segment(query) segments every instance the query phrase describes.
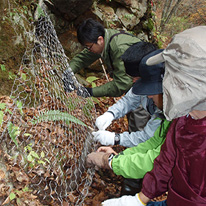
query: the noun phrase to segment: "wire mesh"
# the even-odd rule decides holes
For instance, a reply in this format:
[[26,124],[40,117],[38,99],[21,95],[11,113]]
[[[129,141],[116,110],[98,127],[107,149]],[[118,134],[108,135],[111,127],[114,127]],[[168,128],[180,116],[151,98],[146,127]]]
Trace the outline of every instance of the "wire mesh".
[[[78,92],[82,94],[82,88],[76,79],[68,63],[68,60],[58,39],[54,28],[48,16],[44,10],[39,8],[41,15],[38,14],[37,19],[27,33],[26,51],[23,57],[19,71],[13,85],[10,97],[5,98],[1,98],[1,112],[2,120],[0,135],[1,149],[6,160],[11,165],[17,180],[21,184],[28,185],[31,190],[39,199],[41,204],[48,205],[52,203],[56,205],[61,204],[66,201],[71,205],[82,205],[87,194],[94,173],[93,169],[86,168],[85,163],[86,156],[95,146],[92,141],[91,128],[94,128],[95,113],[95,107],[91,98],[85,98],[78,96]],[[64,89],[63,78],[65,70],[69,71],[71,77],[70,82],[73,87],[71,93],[65,93]]]

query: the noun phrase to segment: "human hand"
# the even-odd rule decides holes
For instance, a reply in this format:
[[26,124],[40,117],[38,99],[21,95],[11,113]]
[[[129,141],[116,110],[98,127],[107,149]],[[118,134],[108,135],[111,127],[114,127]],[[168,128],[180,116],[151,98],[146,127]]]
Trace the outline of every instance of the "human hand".
[[134,206],[132,205],[139,206],[143,206],[147,205],[145,204],[140,200],[139,195],[139,194],[134,195],[136,196],[126,196],[126,195],[119,198],[115,198],[107,200],[103,202],[102,201],[102,206]]
[[94,140],[99,142],[103,145],[114,145],[115,141],[114,139],[115,137],[115,133],[113,132],[111,132],[103,130],[100,130],[96,132],[92,132],[93,137],[94,135]]
[[105,130],[111,123],[114,119],[114,115],[110,112],[105,112],[105,113],[97,118],[95,124],[99,130]]
[[111,153],[114,153],[115,155],[119,154],[117,153],[110,147],[99,147],[97,150],[97,152]]
[[92,96],[93,96],[92,88],[89,88],[81,86],[77,89],[77,95],[85,98]]
[[106,169],[110,169],[108,159],[111,154],[112,153],[97,152],[93,152],[87,155],[86,163],[87,167],[95,167],[96,171],[97,170],[100,168]]

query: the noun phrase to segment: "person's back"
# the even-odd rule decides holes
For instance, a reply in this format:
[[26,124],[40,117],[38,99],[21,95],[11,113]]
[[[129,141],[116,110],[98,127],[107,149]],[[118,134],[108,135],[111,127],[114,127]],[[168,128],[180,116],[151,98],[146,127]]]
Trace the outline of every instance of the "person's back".
[[[163,183],[159,182],[157,186],[162,189],[165,182],[169,182],[168,186],[169,190],[168,191],[167,204],[170,205],[184,206],[205,205],[206,203],[206,183],[205,178],[206,180],[206,157],[205,153],[206,149],[206,117],[202,119],[197,120],[188,115],[174,120],[168,132],[167,137],[168,139],[162,147],[162,151],[159,157],[155,161],[155,170],[154,170],[156,179],[162,178]],[[151,174],[147,174],[144,183],[148,185],[151,180],[149,176]],[[163,170],[168,171],[163,182],[161,171]],[[146,195],[148,188],[144,187],[142,191]],[[168,190],[165,188],[165,192]],[[198,204],[194,203],[198,201]],[[169,179],[167,178],[172,177]]]

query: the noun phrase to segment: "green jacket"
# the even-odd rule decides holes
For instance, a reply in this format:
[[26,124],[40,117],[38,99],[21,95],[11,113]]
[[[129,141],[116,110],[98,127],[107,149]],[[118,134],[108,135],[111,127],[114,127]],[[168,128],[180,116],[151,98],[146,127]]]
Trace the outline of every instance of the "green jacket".
[[121,175],[126,178],[130,178],[135,179],[143,178],[145,174],[153,169],[153,164],[155,159],[160,153],[161,147],[165,140],[165,138],[171,122],[167,120],[161,120],[163,121],[156,131],[155,130],[154,136],[145,142],[138,144],[138,146],[126,149],[121,153],[115,156],[112,161],[112,166],[113,170],[116,175]]
[[120,32],[117,30],[109,29],[105,29],[105,35],[104,39],[105,41],[105,45],[104,50],[101,55],[99,54],[95,54],[85,49],[74,57],[70,62],[70,66],[74,73],[77,73],[81,69],[87,67],[100,58],[101,58],[106,65],[109,73],[112,73],[113,80],[103,85],[93,88],[93,96],[97,97],[108,96],[117,97],[122,95],[130,89],[133,83],[132,78],[127,75],[125,71],[124,63],[121,59],[122,54],[133,44],[140,41],[140,39],[136,37],[129,35],[124,34],[120,34],[114,37],[110,43],[110,54],[113,64],[114,70],[111,69],[111,66],[108,53],[109,47],[109,40],[112,35]]

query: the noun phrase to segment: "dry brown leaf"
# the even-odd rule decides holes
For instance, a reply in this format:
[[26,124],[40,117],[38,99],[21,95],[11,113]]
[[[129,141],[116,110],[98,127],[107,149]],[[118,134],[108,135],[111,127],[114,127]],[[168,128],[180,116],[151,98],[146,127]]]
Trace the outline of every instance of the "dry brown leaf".
[[16,177],[19,182],[26,184],[28,184],[30,180],[26,173],[23,171],[18,171],[20,172],[15,172]]
[[64,201],[63,200],[62,206],[70,206],[68,202]]
[[10,202],[10,200],[9,195],[2,204],[3,205],[11,203]]
[[24,202],[19,198],[17,198],[16,202],[18,206],[26,206]]
[[5,172],[4,171],[0,169],[0,181],[4,179],[5,177]]

